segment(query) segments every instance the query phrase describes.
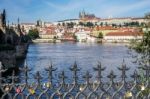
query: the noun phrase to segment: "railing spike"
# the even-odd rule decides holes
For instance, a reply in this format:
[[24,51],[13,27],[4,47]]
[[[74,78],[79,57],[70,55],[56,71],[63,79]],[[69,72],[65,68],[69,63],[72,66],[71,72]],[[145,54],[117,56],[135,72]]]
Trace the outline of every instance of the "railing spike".
[[89,81],[91,77],[92,79],[92,75],[88,72],[90,71],[86,71],[86,74],[82,77],[85,78],[86,81],[89,85]]
[[135,70],[133,75],[130,76],[135,79],[133,80],[136,81],[137,81],[140,76],[138,74],[137,70]]
[[111,70],[109,75],[107,76],[110,80],[111,81],[113,82],[114,80],[115,77],[116,79],[116,75],[115,75],[113,70]]

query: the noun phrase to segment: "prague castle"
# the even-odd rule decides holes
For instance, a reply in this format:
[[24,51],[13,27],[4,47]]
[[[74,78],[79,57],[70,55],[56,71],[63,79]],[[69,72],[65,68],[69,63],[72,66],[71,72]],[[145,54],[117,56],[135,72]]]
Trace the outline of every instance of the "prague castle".
[[99,19],[101,18],[97,18],[94,14],[90,14],[86,13],[84,10],[81,12],[79,12],[79,19],[82,20],[86,21],[87,20]]

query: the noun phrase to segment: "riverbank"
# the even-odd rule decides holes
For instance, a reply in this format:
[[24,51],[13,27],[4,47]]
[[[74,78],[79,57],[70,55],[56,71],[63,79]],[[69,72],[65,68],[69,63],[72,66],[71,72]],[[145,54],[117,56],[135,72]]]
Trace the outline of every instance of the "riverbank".
[[31,43],[56,43],[61,42],[61,40],[51,39],[36,39],[31,41],[33,42]]
[[101,43],[105,44],[109,43],[112,44],[110,43],[115,44],[125,44],[129,45],[131,42],[131,40],[126,41],[128,40],[122,41],[124,40],[120,41],[121,40],[115,41],[110,41],[102,39],[98,39],[95,41],[79,41],[67,39],[36,39],[34,40],[33,40],[29,43],[54,43],[67,42],[71,42],[69,41],[74,42],[87,43]]

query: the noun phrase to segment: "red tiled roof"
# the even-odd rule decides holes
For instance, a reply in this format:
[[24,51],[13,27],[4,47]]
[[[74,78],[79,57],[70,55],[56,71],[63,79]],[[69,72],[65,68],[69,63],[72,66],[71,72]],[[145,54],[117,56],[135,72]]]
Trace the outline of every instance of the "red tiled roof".
[[144,34],[140,32],[135,32],[127,31],[125,32],[110,32],[105,35],[108,36],[142,36]]
[[117,20],[128,19],[133,19],[130,17],[126,17],[122,18],[105,18],[100,20],[115,20],[113,19]]
[[117,30],[117,28],[113,28],[112,26],[104,26],[102,27],[98,26],[97,25],[96,30]]
[[55,31],[53,30],[47,30],[46,33],[46,35],[54,35],[55,33]]

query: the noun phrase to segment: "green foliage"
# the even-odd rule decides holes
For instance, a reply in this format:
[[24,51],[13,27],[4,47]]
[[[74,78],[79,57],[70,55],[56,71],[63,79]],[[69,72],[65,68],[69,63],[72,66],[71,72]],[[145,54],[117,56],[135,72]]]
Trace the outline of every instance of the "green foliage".
[[77,36],[74,34],[73,33],[73,37],[76,41],[77,40]]
[[[149,66],[150,62],[150,31],[146,33],[145,32],[143,38],[141,42],[136,42],[136,40],[132,42],[131,46],[133,46],[130,48],[134,49],[137,53],[139,53],[141,54],[137,57],[136,58],[137,62],[135,63],[139,63],[139,68],[140,66],[139,70],[140,74],[140,78],[139,80],[143,83],[144,83],[149,80],[150,80],[150,78],[145,77],[145,73],[143,69],[142,68],[146,67],[144,66]],[[147,88],[143,90],[142,91],[140,94],[140,97],[147,96],[150,92],[150,88]]]
[[139,53],[144,53],[142,54],[149,52],[150,52],[150,30],[148,33],[144,33],[144,34],[143,38],[141,42],[137,42],[137,41],[132,42],[132,48]]
[[105,26],[108,26],[108,24],[109,23],[105,22]]
[[148,13],[146,13],[145,16],[146,19],[150,19],[150,12]]
[[72,22],[68,23],[67,24],[68,29],[69,28],[73,28],[74,27],[74,23]]
[[104,33],[100,32],[99,31],[98,38],[102,39],[103,38],[103,34]]
[[[147,79],[145,76],[145,74],[142,68],[149,66],[150,62],[150,31],[149,31],[145,33],[144,32],[143,39],[139,42],[135,42],[137,41],[132,42],[131,47],[133,49],[138,53],[140,53],[139,57],[135,57],[137,58],[137,62],[135,63],[139,63],[140,67],[141,67],[140,72],[140,78],[141,82],[145,82],[147,80],[150,80],[150,79]],[[144,17],[148,20],[150,19],[150,14],[148,14]],[[143,90],[143,94],[147,94],[147,92],[149,92],[149,88],[148,91],[144,91]],[[145,27],[150,27],[148,24],[150,23],[146,24],[145,23]]]
[[56,25],[61,26],[61,24],[59,23]]
[[88,22],[84,25],[88,27],[93,27],[95,25],[91,22]]
[[112,24],[112,27],[117,27],[117,25],[116,24]]
[[84,26],[84,23],[83,22],[79,22],[80,27],[81,26]]
[[[140,68],[139,72],[140,70],[140,81],[144,83],[145,82],[150,79],[148,79],[145,77],[145,73],[142,68],[146,67],[144,66],[149,66],[150,62],[150,31],[146,33],[145,32],[143,38],[141,42],[135,42],[137,41],[132,42],[131,47],[131,48],[137,52],[138,53],[139,53],[141,54],[137,57],[136,58],[137,62],[135,63],[138,63]],[[146,93],[150,91],[149,88],[147,91],[143,91],[142,94],[143,95],[148,94]]]
[[28,36],[32,39],[35,39],[39,37],[39,33],[37,29],[31,29],[33,30],[29,30]]
[[[135,42],[137,41],[133,42],[132,43],[133,48],[132,46],[132,48],[139,53],[141,53],[145,56],[146,55],[147,57],[147,54],[150,59],[150,32],[149,30],[146,34],[145,32],[143,38],[141,42]],[[145,19],[150,20],[150,13],[148,13],[145,15]],[[148,24],[150,23],[146,24],[145,23],[146,27],[150,27]],[[140,24],[137,22],[135,22],[135,24]],[[141,24],[144,26],[144,23]]]
[[59,37],[54,36],[53,40],[54,38],[55,40]]
[[103,26],[103,22],[101,22],[100,24],[101,28]]
[[[129,27],[127,26],[134,27],[139,27],[140,25],[140,23],[138,22],[127,22],[129,23],[124,23],[124,26]],[[143,26],[143,23],[142,24]]]
[[147,19],[148,23],[147,25],[146,23],[147,27],[150,27],[150,12],[145,14],[145,18]]

